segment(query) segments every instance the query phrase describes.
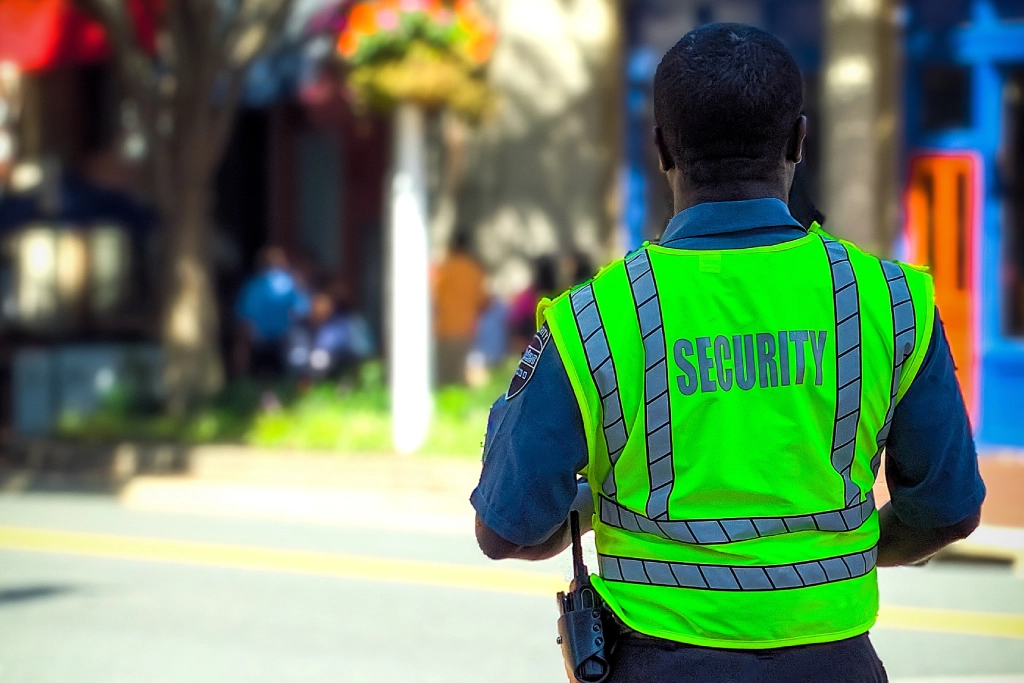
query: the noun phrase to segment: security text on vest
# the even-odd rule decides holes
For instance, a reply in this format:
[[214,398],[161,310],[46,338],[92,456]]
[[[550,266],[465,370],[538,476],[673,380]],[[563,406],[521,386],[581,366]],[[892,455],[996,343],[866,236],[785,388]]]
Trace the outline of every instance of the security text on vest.
[[805,384],[811,377],[806,366],[809,354],[814,360],[813,383],[820,386],[823,380],[823,356],[827,335],[826,331],[793,330],[768,333],[708,336],[676,340],[673,351],[675,362],[682,374],[677,377],[678,390],[684,395],[692,395],[699,390],[703,393],[736,389],[743,390]]

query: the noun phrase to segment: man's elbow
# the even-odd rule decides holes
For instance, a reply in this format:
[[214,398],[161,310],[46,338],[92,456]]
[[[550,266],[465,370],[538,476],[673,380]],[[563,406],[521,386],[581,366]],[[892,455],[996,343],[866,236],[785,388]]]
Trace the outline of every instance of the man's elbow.
[[504,541],[495,542],[490,539],[483,539],[478,536],[478,545],[485,556],[492,560],[497,560],[512,559],[516,556],[515,552],[518,547],[509,545]]
[[973,533],[976,528],[980,525],[981,513],[980,509],[963,520],[955,524],[931,530],[929,543],[932,554],[958,541],[965,539]]
[[977,529],[981,521],[981,508],[960,522],[945,529],[947,536],[947,543],[952,543],[966,538]]
[[516,554],[520,547],[506,540],[488,527],[478,515],[477,517],[475,527],[476,538],[480,549],[489,559],[495,560],[510,559],[516,556]]

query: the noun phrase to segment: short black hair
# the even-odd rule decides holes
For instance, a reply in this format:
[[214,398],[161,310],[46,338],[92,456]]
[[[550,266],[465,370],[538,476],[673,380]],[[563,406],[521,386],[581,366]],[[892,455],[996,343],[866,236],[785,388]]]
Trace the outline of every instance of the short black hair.
[[654,117],[673,163],[683,169],[694,183],[712,183],[727,179],[758,179],[770,177],[777,171],[784,151],[803,108],[803,85],[799,68],[791,54],[777,38],[762,30],[742,24],[719,23],[703,26],[688,33],[662,58],[654,78]]

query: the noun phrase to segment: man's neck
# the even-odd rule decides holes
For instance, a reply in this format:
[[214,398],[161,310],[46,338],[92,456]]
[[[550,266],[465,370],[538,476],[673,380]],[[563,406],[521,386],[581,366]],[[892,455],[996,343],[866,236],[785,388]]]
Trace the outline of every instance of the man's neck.
[[696,185],[679,181],[673,184],[674,213],[678,213],[695,205],[711,202],[740,201],[767,198],[776,198],[784,202],[788,202],[788,189],[784,180],[746,180],[704,185]]

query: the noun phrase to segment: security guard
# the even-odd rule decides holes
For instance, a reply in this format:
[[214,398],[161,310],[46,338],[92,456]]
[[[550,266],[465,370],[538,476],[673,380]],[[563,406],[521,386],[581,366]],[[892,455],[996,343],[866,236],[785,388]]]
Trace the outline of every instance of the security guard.
[[[595,529],[600,573],[592,581],[625,630],[612,657],[612,681],[886,681],[885,672],[867,637],[879,605],[876,567],[917,563],[976,528],[985,491],[946,337],[934,306],[932,279],[916,267],[876,259],[854,246],[796,222],[786,204],[806,132],[801,75],[792,57],[776,38],[752,27],[718,23],[689,32],[662,60],[654,79],[655,142],[677,211],[658,245],[648,244],[602,270],[594,279],[538,307],[538,330],[506,394],[491,410],[481,482],[472,495],[480,547],[491,558],[544,559],[562,551],[569,542],[566,519],[571,508],[579,509]],[[872,490],[884,448],[891,502],[877,511]]]

